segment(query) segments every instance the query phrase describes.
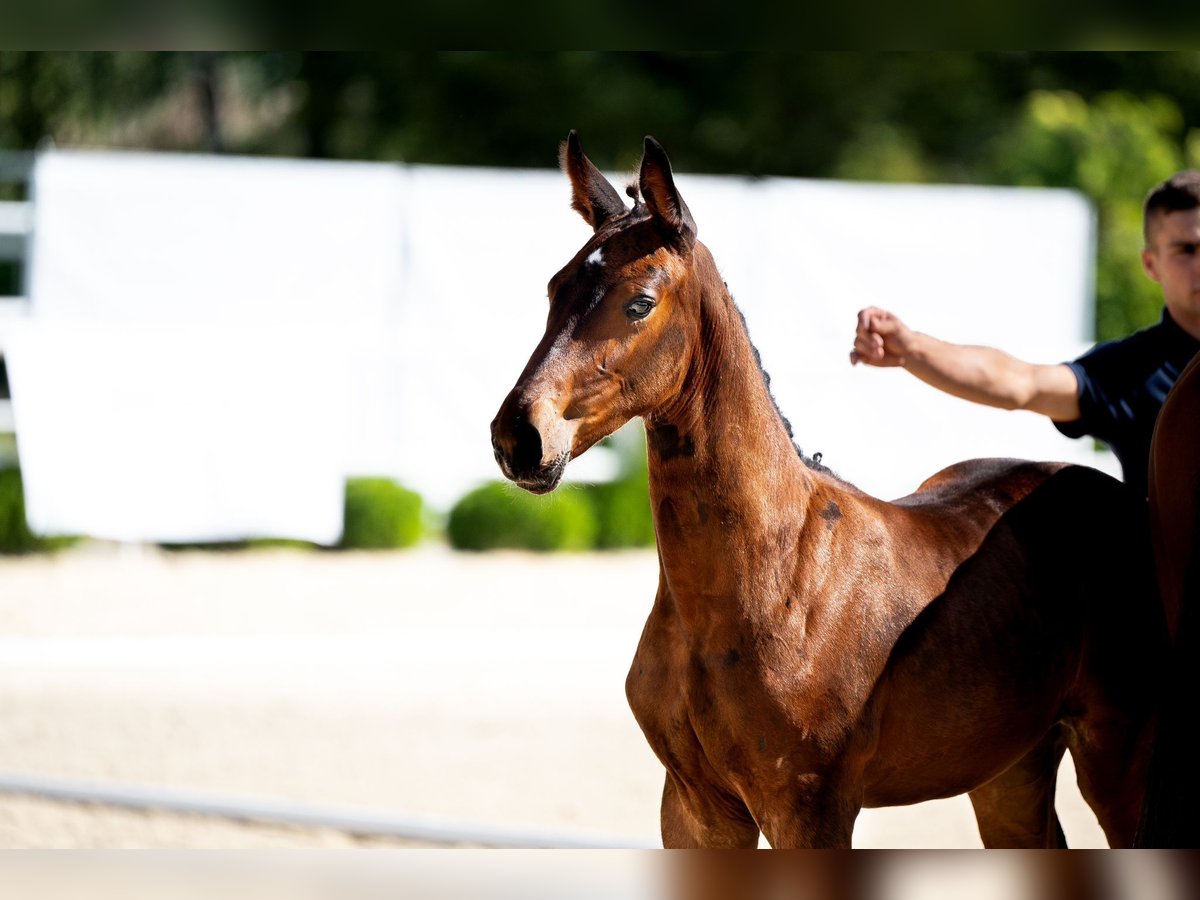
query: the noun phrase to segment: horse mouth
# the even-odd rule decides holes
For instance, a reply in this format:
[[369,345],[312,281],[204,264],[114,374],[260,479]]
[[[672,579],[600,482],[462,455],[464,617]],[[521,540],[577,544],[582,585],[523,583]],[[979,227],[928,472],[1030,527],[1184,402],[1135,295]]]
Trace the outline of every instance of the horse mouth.
[[560,483],[570,456],[569,452],[563,452],[548,466],[542,468],[531,475],[513,478],[514,483],[523,489],[537,495],[545,494],[554,490]]

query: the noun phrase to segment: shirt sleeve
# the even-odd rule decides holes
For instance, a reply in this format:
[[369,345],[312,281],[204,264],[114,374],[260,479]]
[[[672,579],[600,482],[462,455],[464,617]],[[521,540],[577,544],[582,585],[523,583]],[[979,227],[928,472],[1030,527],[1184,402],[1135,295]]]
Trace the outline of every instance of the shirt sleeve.
[[1080,413],[1079,418],[1068,421],[1053,421],[1054,425],[1059,432],[1070,438],[1078,438],[1092,433],[1092,420],[1096,402],[1096,388],[1086,368],[1079,359],[1064,364],[1072,370],[1076,378]]
[[1141,370],[1135,352],[1138,348],[1127,341],[1102,344],[1066,365],[1075,373],[1078,385],[1079,418],[1071,422],[1055,423],[1061,433],[1069,437],[1091,436],[1111,444],[1133,423],[1135,412],[1129,402],[1129,378]]

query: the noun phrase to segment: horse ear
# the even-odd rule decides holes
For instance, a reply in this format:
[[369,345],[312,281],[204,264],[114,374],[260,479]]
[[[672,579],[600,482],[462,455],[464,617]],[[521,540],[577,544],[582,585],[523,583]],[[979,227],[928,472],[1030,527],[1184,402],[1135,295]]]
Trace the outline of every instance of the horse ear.
[[639,174],[639,186],[643,199],[654,217],[682,238],[686,246],[690,247],[696,240],[696,226],[689,209],[676,188],[669,160],[661,145],[652,136],[645,136],[644,151]]
[[573,196],[571,206],[597,231],[609,218],[623,214],[627,209],[619,194],[583,152],[576,132],[572,130],[560,149],[560,165],[570,179]]

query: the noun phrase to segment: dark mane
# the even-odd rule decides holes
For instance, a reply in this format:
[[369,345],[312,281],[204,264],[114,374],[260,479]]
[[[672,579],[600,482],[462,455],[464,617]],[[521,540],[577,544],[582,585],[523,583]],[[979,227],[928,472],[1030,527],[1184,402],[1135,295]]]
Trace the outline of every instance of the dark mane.
[[[840,480],[836,473],[821,462],[821,454],[817,453],[812,456],[807,456],[796,442],[790,421],[784,416],[770,387],[770,376],[762,364],[760,353],[750,338],[744,315],[735,301],[732,306],[737,312],[744,332],[750,345],[754,359],[762,376],[770,400],[789,437],[800,459],[809,469],[829,475]],[[728,294],[728,284],[724,286]]]

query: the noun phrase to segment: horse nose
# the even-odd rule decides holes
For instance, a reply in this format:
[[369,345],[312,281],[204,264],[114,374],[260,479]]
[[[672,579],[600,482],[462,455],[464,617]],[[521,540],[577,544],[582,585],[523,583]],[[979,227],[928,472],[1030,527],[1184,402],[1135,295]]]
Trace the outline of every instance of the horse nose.
[[515,402],[511,398],[504,405],[492,423],[492,443],[495,456],[503,473],[510,479],[516,479],[536,473],[541,466],[543,451],[541,435],[530,419],[529,410],[525,405]]

